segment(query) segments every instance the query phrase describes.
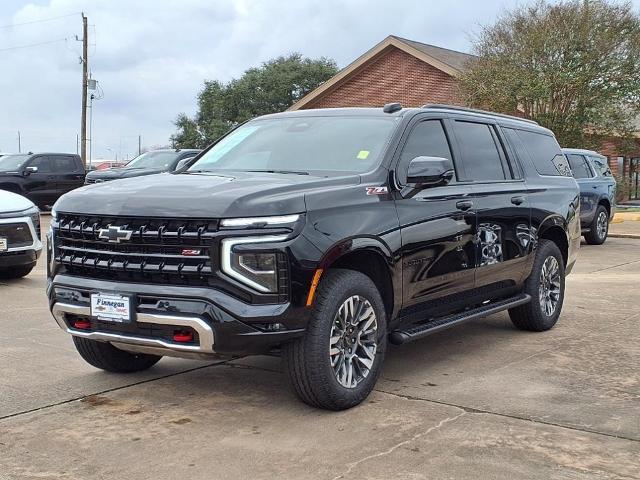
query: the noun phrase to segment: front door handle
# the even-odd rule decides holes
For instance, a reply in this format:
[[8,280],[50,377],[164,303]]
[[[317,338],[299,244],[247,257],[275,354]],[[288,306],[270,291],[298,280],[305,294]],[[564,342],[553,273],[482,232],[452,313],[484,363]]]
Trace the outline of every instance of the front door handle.
[[521,205],[523,202],[524,204],[525,199],[523,196],[515,196],[511,198],[511,203],[515,205]]
[[473,202],[469,200],[461,200],[456,203],[457,210],[458,209],[463,211],[467,211],[473,207]]

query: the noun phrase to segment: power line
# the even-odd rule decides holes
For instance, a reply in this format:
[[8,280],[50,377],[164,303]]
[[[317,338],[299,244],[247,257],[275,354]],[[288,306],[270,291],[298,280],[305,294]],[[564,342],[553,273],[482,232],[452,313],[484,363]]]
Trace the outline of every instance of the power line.
[[0,48],[0,52],[27,48],[44,45],[56,43],[64,41],[65,43],[67,40],[67,38],[61,38],[63,39],[59,39],[42,42],[24,45],[4,48]]
[[53,17],[42,19],[25,22],[3,25],[0,26],[0,29],[33,24],[52,21],[73,16],[80,14],[80,12],[77,12],[69,14]]

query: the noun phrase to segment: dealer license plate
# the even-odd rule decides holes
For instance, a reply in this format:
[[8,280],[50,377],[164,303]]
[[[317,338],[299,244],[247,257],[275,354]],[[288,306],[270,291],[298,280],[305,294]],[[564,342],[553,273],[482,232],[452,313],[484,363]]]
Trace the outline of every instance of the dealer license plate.
[[4,252],[8,250],[8,242],[6,237],[0,237],[0,252]]
[[117,294],[93,293],[91,296],[91,316],[99,320],[120,323],[127,323],[131,321],[131,297]]

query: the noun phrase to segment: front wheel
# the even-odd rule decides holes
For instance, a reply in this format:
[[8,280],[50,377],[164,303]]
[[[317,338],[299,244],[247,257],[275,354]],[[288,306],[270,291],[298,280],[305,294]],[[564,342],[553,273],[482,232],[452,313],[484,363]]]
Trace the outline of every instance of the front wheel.
[[312,318],[304,337],[286,345],[283,352],[284,366],[291,384],[298,397],[309,405],[330,410],[342,410],[358,405],[370,394],[378,378],[386,349],[386,313],[380,293],[369,277],[356,271],[337,269],[327,272],[319,285]]
[[597,210],[593,221],[589,231],[584,236],[587,243],[593,245],[600,245],[604,243],[608,235],[609,221],[609,216],[606,208],[600,205]]
[[549,240],[543,239],[539,241],[531,274],[525,283],[524,292],[531,296],[531,301],[526,304],[510,309],[509,314],[514,325],[521,330],[538,331],[544,331],[554,327],[559,317],[563,306],[565,283],[565,270],[563,257],[557,245]]

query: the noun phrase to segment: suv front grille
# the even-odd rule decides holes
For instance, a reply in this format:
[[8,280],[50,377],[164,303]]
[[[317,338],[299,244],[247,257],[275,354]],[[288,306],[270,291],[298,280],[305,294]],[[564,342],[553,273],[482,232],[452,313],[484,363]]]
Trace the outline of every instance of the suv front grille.
[[[218,228],[218,220],[167,219],[126,217],[103,217],[62,214],[55,229],[55,259],[72,275],[124,281],[183,285],[204,286],[213,285],[211,251]],[[122,230],[133,232],[128,240],[115,243],[99,237],[99,230],[117,226]]]
[[31,245],[33,241],[28,224],[23,222],[17,222],[19,223],[0,224],[0,237],[5,237],[7,240],[8,248],[24,247]]

